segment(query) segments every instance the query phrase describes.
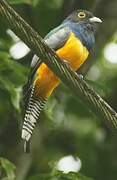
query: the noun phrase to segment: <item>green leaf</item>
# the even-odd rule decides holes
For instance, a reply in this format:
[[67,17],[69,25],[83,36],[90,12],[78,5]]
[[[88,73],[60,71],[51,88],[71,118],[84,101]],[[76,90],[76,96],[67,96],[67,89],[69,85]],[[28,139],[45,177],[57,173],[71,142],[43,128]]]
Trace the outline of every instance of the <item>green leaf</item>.
[[20,4],[25,3],[30,4],[30,0],[9,0],[9,3],[14,4]]
[[86,82],[90,85],[91,85],[93,89],[103,97],[107,95],[109,91],[109,89],[105,84],[98,82],[96,82],[91,80],[87,80],[86,78]]
[[45,180],[91,180],[93,179],[84,176],[79,173],[72,173],[64,174],[60,172],[56,172],[54,175],[48,174],[37,175],[29,178],[28,180],[40,180],[38,179]]
[[[4,174],[0,179],[4,180],[2,179],[6,180],[4,179],[9,180],[14,180],[15,178],[15,172],[14,174],[15,167],[13,163],[12,163],[8,160],[4,158],[0,158],[0,164],[1,170],[2,168],[5,172],[5,176]],[[2,175],[2,170],[1,173]]]
[[23,3],[35,6],[38,4],[39,0],[9,0],[9,3],[14,4],[22,4]]
[[4,53],[6,52],[2,52],[1,51],[0,56],[0,87],[3,91],[7,91],[9,93],[11,102],[15,109],[20,110],[20,100],[22,89],[22,87],[26,81],[26,68],[25,68],[16,62],[11,59],[9,55],[10,54]]
[[14,88],[13,92],[11,92],[11,101],[15,109],[16,108],[19,112],[20,108],[20,103],[21,97],[22,87],[17,87],[19,88]]

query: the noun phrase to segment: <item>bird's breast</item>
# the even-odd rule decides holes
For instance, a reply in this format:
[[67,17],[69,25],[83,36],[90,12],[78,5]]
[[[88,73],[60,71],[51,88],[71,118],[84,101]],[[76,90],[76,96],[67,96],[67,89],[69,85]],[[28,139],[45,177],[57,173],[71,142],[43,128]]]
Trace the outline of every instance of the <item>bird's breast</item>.
[[67,41],[63,47],[56,51],[56,52],[61,59],[63,59],[68,62],[68,63],[71,67],[72,69],[76,71],[84,62],[87,58],[89,53],[86,47],[84,46],[83,45],[79,39],[72,33],[71,33]]

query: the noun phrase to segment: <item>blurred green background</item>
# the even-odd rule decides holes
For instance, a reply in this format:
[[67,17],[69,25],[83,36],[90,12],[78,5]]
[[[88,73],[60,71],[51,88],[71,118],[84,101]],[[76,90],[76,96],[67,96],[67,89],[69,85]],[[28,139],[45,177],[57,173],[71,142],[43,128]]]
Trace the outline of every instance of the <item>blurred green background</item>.
[[[33,53],[28,50],[14,35],[5,24],[3,19],[0,18],[0,158],[0,180],[11,180],[15,179],[20,180],[44,180],[48,179],[57,180],[65,180],[70,179],[77,180],[87,180],[85,176],[90,177],[96,180],[117,180],[117,133],[112,131],[105,122],[103,122],[91,112],[89,110],[69,89],[62,84],[60,86],[49,100],[38,124],[33,135],[30,154],[23,154],[23,145],[20,138],[23,119],[22,86],[26,83],[29,70],[29,66]],[[92,87],[117,111],[117,99],[116,95],[117,91],[117,1],[103,0],[22,0],[7,0],[33,28],[43,37],[52,29],[61,23],[62,20],[71,12],[76,9],[86,9],[91,11],[97,16],[101,18],[103,22],[98,29],[96,36],[96,44],[93,52],[86,63],[81,68],[78,72],[83,74]],[[74,158],[75,156],[74,162],[77,156],[80,160],[82,165],[79,173],[62,174],[56,170],[57,165],[60,159],[71,154]]]

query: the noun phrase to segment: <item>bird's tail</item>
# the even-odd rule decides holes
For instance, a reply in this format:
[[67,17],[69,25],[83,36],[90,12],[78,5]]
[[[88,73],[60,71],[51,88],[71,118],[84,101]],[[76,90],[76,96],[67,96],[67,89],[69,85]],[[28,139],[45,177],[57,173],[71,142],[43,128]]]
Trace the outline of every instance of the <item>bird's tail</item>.
[[39,118],[40,114],[42,111],[46,102],[46,99],[41,99],[43,98],[37,99],[34,97],[34,88],[32,88],[31,94],[29,100],[27,108],[25,113],[23,126],[22,129],[22,138],[24,141],[24,151],[28,152],[29,150],[30,143],[30,139],[32,135],[32,133],[37,121]]

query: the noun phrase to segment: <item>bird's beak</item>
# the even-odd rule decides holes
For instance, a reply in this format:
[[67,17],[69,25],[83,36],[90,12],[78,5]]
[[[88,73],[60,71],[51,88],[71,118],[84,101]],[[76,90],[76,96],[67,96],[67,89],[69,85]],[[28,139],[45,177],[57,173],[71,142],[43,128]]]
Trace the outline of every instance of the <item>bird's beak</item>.
[[102,20],[100,18],[93,16],[95,17],[90,18],[89,21],[91,22],[98,23],[102,23]]

